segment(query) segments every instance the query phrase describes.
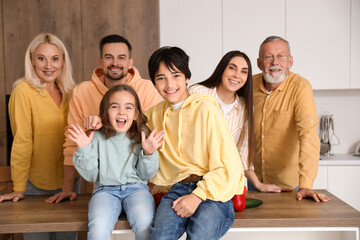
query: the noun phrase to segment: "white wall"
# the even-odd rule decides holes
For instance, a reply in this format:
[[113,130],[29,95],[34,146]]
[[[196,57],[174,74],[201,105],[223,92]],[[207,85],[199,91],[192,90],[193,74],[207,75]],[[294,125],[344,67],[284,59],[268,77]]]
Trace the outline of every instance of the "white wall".
[[327,112],[333,114],[335,126],[335,133],[340,140],[340,145],[333,145],[332,148],[333,153],[354,153],[356,144],[360,142],[360,89],[351,89],[347,90],[315,90],[314,95],[317,111],[319,117]]

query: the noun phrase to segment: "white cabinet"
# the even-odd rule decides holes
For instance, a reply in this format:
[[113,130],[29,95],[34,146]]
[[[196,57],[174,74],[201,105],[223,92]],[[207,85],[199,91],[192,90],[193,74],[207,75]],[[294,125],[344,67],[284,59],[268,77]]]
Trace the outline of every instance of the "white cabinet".
[[251,61],[252,65],[253,73],[259,73],[260,71],[257,66],[257,60],[260,45],[265,38],[272,35],[280,36],[285,38],[285,0],[271,0],[273,1],[263,0],[252,1],[244,0],[223,0],[223,55],[229,51],[234,50],[239,50],[247,54]]
[[336,196],[344,201],[359,211],[360,211],[360,193],[359,189],[360,177],[360,166],[328,166],[328,191],[332,193]]
[[294,0],[286,0],[286,38],[290,43],[292,54],[294,57],[294,63],[292,71],[298,73],[309,80],[314,89],[345,89],[351,87],[350,80],[350,9],[351,0],[304,0],[300,1]]
[[341,166],[335,165],[337,166],[319,166],[318,174],[313,187],[315,189],[324,189],[330,192],[339,198],[359,211],[360,211],[360,193],[358,185],[360,181],[360,165],[355,165]]
[[[360,9],[350,8],[351,0],[305,0],[301,1],[293,0],[277,0],[273,1],[263,0],[252,1],[244,0],[223,0],[223,54],[231,50],[238,49],[245,52],[249,57],[252,63],[254,73],[260,72],[256,61],[261,43],[267,36],[276,35],[286,38],[290,43],[292,53],[294,60],[292,71],[301,75],[310,81],[314,89],[346,89],[355,87],[355,83],[360,82],[360,77],[355,77],[360,68],[359,59],[356,64],[356,57],[360,58],[360,53],[353,53],[351,61],[356,65],[352,68],[354,81],[350,81],[350,42],[355,46],[360,44],[360,34],[353,34],[354,41],[350,41],[352,27],[353,32],[360,31],[360,22],[355,14],[360,14]],[[351,24],[350,10],[354,11],[352,17],[355,23],[358,19],[358,24]],[[360,0],[353,0],[355,6]]]
[[318,169],[318,173],[316,178],[313,184],[313,189],[321,189],[328,190],[328,179],[327,166],[319,166]]
[[286,38],[290,43],[292,54],[294,58],[293,72],[298,73],[309,80],[314,89],[341,89],[360,88],[360,0],[271,0],[258,0],[254,1],[244,0],[185,0],[181,1],[173,0],[160,0],[160,45],[175,45],[184,49],[190,56],[190,65],[193,75],[190,84],[204,80],[211,74],[223,55],[229,51],[237,49],[246,53],[252,62],[253,73],[260,73],[256,61],[260,44],[267,36],[276,35]]
[[222,2],[217,0],[215,1],[199,0],[195,1],[191,0],[159,0],[160,12],[160,46],[176,46],[182,48],[190,57],[190,67],[192,74],[190,85],[196,82],[202,81],[209,77],[215,68],[222,56]]
[[351,3],[351,88],[360,88],[360,0],[352,0]]

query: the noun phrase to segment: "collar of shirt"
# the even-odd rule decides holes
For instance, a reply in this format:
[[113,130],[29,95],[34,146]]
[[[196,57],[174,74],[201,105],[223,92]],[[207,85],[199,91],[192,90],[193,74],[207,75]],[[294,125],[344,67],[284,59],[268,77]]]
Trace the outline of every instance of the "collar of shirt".
[[[283,91],[285,90],[287,85],[288,85],[288,79],[290,79],[293,74],[293,73],[289,71],[287,76],[285,80],[274,90],[271,92],[278,91]],[[265,93],[269,94],[269,93],[266,89],[264,85],[264,81],[265,81],[263,77],[262,76],[262,80],[260,84],[260,89]]]
[[[233,103],[232,103],[229,105],[233,104],[234,104],[234,108],[239,111],[240,107],[240,98],[236,93],[236,98]],[[215,86],[213,93],[212,91],[212,95],[217,101],[219,100],[224,104],[220,98],[217,94],[217,89]],[[221,105],[220,101],[219,104],[220,105]],[[228,105],[230,104],[226,104]]]

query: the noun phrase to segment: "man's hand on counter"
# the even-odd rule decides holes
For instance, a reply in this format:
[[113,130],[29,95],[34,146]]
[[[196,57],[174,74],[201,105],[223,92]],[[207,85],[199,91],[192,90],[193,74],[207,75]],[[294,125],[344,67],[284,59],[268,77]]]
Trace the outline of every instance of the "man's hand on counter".
[[317,192],[311,189],[303,188],[299,190],[296,196],[297,198],[297,200],[302,200],[304,198],[312,198],[317,202],[326,202],[330,200],[330,198],[324,194],[320,193]]
[[77,172],[74,166],[70,166],[66,165],[64,167],[64,181],[62,189],[62,192],[60,192],[46,199],[45,202],[50,203],[59,203],[64,200],[68,198],[71,202],[72,201],[76,199],[77,195],[74,191],[74,184],[76,180],[75,180],[77,176]]

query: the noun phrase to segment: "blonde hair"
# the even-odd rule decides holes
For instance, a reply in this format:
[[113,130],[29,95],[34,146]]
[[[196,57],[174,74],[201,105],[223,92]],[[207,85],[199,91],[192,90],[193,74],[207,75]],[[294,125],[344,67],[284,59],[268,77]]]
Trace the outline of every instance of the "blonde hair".
[[75,85],[73,78],[73,72],[71,62],[67,51],[64,45],[59,38],[54,35],[50,33],[41,33],[34,38],[29,45],[26,51],[25,56],[25,77],[18,80],[13,84],[13,88],[20,82],[24,80],[29,83],[32,87],[40,92],[40,91],[46,87],[46,84],[41,82],[41,80],[37,74],[32,63],[32,56],[38,46],[43,43],[48,44],[52,44],[56,46],[63,55],[63,64],[60,76],[55,80],[55,82],[59,88],[62,94],[65,99],[69,99],[71,95],[73,89]]

